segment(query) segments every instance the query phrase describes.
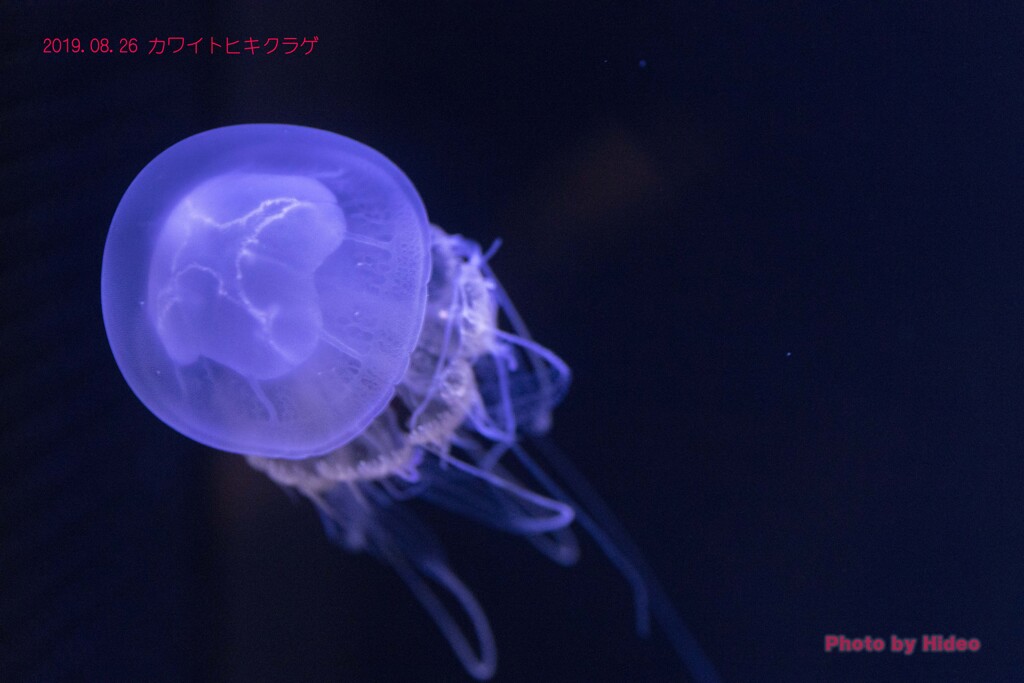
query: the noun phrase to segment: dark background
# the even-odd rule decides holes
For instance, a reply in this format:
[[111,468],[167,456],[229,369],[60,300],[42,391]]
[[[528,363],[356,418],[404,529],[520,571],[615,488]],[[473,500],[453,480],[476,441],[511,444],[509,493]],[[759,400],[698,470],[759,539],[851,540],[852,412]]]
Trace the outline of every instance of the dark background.
[[[310,506],[291,500],[238,458],[199,448],[152,417],[123,382],[106,345],[99,304],[100,262],[109,220],[133,176],[165,147],[211,126],[283,121],[337,131],[382,151],[410,175],[436,223],[481,241],[506,240],[493,265],[539,340],[561,354],[575,371],[575,386],[557,415],[554,435],[632,532],[681,613],[727,681],[1018,680],[1024,675],[1024,525],[1022,448],[1024,8],[1019,2],[957,3],[666,2],[660,3],[359,3],[125,2],[13,2],[0,9],[0,478],[0,680],[462,681],[461,669],[429,619],[388,569],[329,545]],[[569,571],[549,564],[523,542],[426,511],[491,617],[501,653],[497,681],[679,681],[684,674],[665,640],[634,637],[629,591],[593,544]],[[319,36],[310,56],[146,55],[150,38],[169,37]],[[982,640],[978,655],[823,654],[823,635],[955,634]],[[43,37],[138,37],[139,54],[42,55]]]

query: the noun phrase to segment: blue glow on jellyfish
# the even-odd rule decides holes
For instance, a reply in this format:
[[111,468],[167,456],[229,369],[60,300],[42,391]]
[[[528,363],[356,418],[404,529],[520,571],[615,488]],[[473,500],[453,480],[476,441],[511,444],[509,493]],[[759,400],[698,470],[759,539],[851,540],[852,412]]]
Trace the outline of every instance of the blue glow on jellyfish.
[[[552,411],[568,389],[570,370],[555,354],[535,343],[488,265],[489,257],[475,242],[431,225],[414,186],[395,165],[371,148],[333,133],[292,125],[234,125],[197,134],[169,148],[144,168],[125,193],[112,222],[103,258],[102,299],[104,321],[115,360],[132,390],[157,417],[182,434],[208,446],[246,456],[249,464],[280,484],[299,491],[316,506],[332,539],[351,552],[367,552],[395,569],[438,626],[469,674],[480,680],[495,674],[497,651],[486,616],[470,590],[454,575],[438,541],[403,503],[416,497],[525,538],[558,564],[576,562],[579,547],[569,526],[577,520],[594,538],[634,588],[638,631],[645,635],[652,613],[697,681],[718,678],[626,536],[569,462],[550,446],[543,447],[552,475],[522,447],[522,440],[548,431]],[[463,630],[438,593],[446,592],[462,611],[472,633]]]

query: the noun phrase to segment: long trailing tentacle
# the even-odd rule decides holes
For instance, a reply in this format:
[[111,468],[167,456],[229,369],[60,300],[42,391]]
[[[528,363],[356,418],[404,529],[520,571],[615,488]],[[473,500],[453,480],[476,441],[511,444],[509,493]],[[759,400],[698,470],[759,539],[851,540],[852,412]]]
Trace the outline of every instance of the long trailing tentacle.
[[[403,554],[384,560],[393,567],[437,625],[459,660],[470,675],[479,680],[488,680],[494,675],[497,664],[497,649],[491,628],[485,613],[470,589],[454,574],[446,563],[427,557],[411,563],[406,561]],[[426,578],[445,590],[457,603],[471,624],[478,649],[474,650],[462,628],[429,584]]]
[[642,554],[602,499],[570,461],[554,445],[543,437],[531,440],[543,452],[545,463],[553,467],[571,493],[566,493],[518,444],[512,449],[519,460],[545,487],[552,495],[561,499],[575,501],[576,518],[632,587],[634,593],[637,632],[646,637],[649,633],[652,614],[695,681],[702,683],[717,683],[721,680],[719,674],[681,618]]
[[[440,460],[435,464],[426,461],[421,469],[422,479],[418,484],[417,495],[423,500],[502,531],[521,535],[541,553],[559,565],[568,566],[576,562],[580,553],[577,539],[571,528],[572,515],[566,514],[565,503],[536,494],[532,485],[497,462],[497,451],[506,452],[510,447],[508,443],[497,444],[485,450],[465,437],[455,442],[461,452],[475,459],[475,465],[468,473],[450,466],[446,460]],[[508,482],[509,487],[497,488],[491,483],[495,477]],[[478,470],[490,474],[487,478],[479,477]],[[404,490],[394,491],[402,498],[406,497]]]
[[[372,482],[339,486],[323,494],[310,497],[317,506],[329,535],[353,551],[364,551],[393,568],[434,621],[467,672],[478,680],[489,680],[495,673],[497,662],[497,649],[491,628],[485,613],[473,593],[452,571],[437,539],[401,505],[392,500],[386,490]],[[470,635],[440,597],[435,587],[450,596],[469,624]]]
[[[494,289],[497,303],[516,334],[499,329],[494,331],[498,343],[523,352],[530,363],[533,377],[537,380],[541,405],[533,407],[540,417],[537,429],[528,429],[535,443],[543,447],[546,463],[552,466],[568,491],[564,490],[516,441],[516,408],[509,377],[519,369],[513,351],[493,355],[494,372],[492,404],[472,417],[475,425],[485,436],[503,441],[521,464],[552,498],[571,503],[576,512],[576,518],[630,585],[634,595],[636,630],[642,637],[649,634],[652,614],[667,636],[676,652],[695,680],[712,683],[721,679],[677,612],[639,550],[600,497],[567,458],[542,436],[551,421],[543,419],[563,396],[571,379],[571,373],[566,363],[554,353],[533,341],[528,328],[499,281],[486,262],[497,248],[493,247],[479,261],[479,267]],[[481,466],[487,469],[495,467],[506,449],[491,452]]]
[[[548,349],[536,343],[524,321],[500,281],[494,274],[489,265],[490,251],[487,258],[480,258],[479,267],[481,271],[494,288],[496,300],[500,309],[511,325],[514,335],[498,330],[498,336],[512,343],[520,346],[526,350],[531,364],[537,376],[544,394],[551,398],[550,408],[555,406],[565,394],[571,381],[571,370],[564,361]],[[557,371],[555,383],[549,378],[543,366],[544,361]]]
[[497,490],[551,513],[547,516],[527,516],[516,521],[519,530],[528,534],[545,533],[571,525],[575,515],[573,507],[558,499],[541,495],[530,489],[520,485],[513,480],[504,478],[492,470],[481,469],[449,454],[438,453],[438,455],[443,465],[449,466],[485,483]]

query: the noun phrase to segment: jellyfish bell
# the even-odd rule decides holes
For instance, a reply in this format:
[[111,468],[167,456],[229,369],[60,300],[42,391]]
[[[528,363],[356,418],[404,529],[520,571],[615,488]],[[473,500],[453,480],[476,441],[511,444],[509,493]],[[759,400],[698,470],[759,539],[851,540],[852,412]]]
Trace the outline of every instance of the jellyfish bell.
[[[337,134],[298,126],[259,124],[214,129],[181,141],[155,158],[132,182],[115,212],[104,252],[101,288],[104,321],[114,358],[131,389],[160,420],[197,442],[241,455],[279,484],[299,491],[315,505],[331,538],[349,551],[370,553],[394,569],[435,621],[468,673],[479,680],[493,676],[498,654],[484,610],[452,570],[436,538],[404,503],[419,498],[524,538],[553,560],[565,566],[576,561],[579,546],[569,526],[579,521],[634,588],[638,631],[646,632],[650,615],[660,624],[695,680],[715,681],[715,673],[631,543],[567,459],[549,447],[545,450],[555,478],[523,446],[524,438],[545,433],[571,379],[566,363],[534,340],[488,264],[494,252],[430,224],[414,186],[394,164],[371,148]],[[464,617],[457,620],[437,592],[446,593]]]
[[430,263],[430,235],[425,210],[412,184],[396,166],[374,150],[342,136],[298,126],[246,125],[210,130],[177,143],[148,164],[128,188],[115,213],[104,252],[102,294],[104,319],[114,357],[133,391],[158,418],[193,440],[230,452],[280,458],[300,458],[323,453],[352,439],[386,406],[405,371],[422,325]]

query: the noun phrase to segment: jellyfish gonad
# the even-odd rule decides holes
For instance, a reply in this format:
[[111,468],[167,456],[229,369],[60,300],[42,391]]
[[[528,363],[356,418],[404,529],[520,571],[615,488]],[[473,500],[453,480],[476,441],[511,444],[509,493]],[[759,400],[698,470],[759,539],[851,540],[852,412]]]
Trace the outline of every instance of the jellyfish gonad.
[[645,635],[654,616],[695,680],[716,680],[716,674],[628,539],[566,458],[546,444],[543,461],[523,446],[549,429],[552,410],[567,391],[571,371],[557,355],[535,342],[488,265],[497,245],[485,252],[473,241],[431,225],[414,186],[394,164],[373,149],[340,135],[298,126],[259,124],[226,127],[195,135],[167,149],[142,170],[119,203],[106,243],[102,276],[103,317],[114,358],[133,392],[160,420],[196,442],[241,456],[280,485],[297,490],[315,505],[331,538],[348,551],[369,553],[394,569],[430,615],[471,677],[488,680],[496,671],[497,653],[488,620],[471,590],[455,575],[435,535],[414,516],[407,501],[421,499],[524,538],[558,564],[571,565],[579,554],[572,526],[577,521],[596,541],[633,587],[638,631]]

